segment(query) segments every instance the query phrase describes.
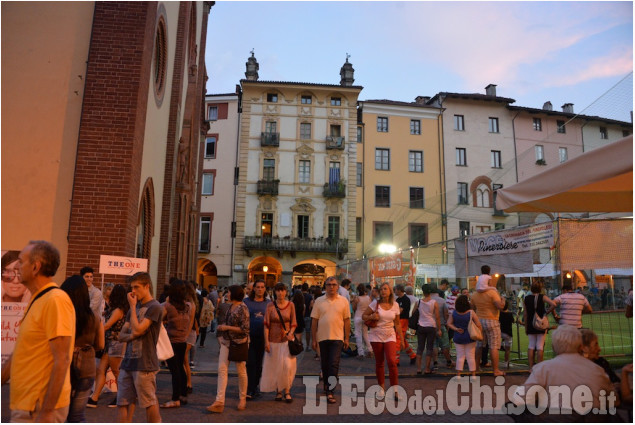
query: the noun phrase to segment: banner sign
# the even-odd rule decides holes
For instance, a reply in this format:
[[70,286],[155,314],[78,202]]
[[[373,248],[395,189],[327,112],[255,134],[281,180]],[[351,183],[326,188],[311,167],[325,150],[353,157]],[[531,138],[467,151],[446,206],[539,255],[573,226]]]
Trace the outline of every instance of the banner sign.
[[15,250],[2,251],[2,287],[1,296],[2,300],[1,305],[2,310],[1,317],[1,356],[3,365],[13,352],[22,318],[26,310],[31,297],[29,290],[21,283],[19,274],[16,273],[19,267],[18,262],[18,256],[21,251]]
[[510,230],[491,233],[481,236],[471,236],[467,238],[468,246],[468,256],[474,256],[495,255],[524,252],[540,248],[551,248],[554,244],[553,222],[547,222],[524,228]]
[[147,272],[147,268],[148,260],[143,258],[125,257],[101,255],[100,260],[99,273],[103,274],[124,275],[131,276],[138,272]]
[[372,269],[374,278],[381,277],[399,277],[403,276],[402,261],[402,252],[392,254],[383,256],[384,257],[377,257],[373,259],[373,264]]

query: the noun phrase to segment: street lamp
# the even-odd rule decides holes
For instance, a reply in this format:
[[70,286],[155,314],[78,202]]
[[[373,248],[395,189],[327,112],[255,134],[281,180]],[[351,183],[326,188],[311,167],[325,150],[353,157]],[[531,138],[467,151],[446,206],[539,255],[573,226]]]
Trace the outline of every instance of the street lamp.
[[264,265],[266,266],[263,266],[262,271],[266,273],[268,270],[268,266]]
[[397,249],[395,245],[389,244],[385,244],[383,243],[379,245],[378,249],[380,253],[387,254],[393,253],[397,251]]

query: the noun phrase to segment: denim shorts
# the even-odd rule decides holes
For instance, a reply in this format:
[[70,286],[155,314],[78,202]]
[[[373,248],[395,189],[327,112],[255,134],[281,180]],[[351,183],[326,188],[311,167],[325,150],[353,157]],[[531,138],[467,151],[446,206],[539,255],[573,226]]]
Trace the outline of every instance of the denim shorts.
[[148,372],[142,371],[128,371],[121,369],[119,375],[117,383],[118,387],[117,398],[117,406],[126,406],[130,404],[137,404],[142,408],[146,408],[158,403],[156,395],[156,375],[158,371],[152,371]]

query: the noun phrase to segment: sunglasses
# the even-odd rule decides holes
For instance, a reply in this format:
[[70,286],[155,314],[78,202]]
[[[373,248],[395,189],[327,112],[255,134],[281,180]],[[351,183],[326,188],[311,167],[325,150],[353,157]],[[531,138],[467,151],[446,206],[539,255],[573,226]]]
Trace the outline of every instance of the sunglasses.
[[16,278],[20,277],[20,274],[18,270],[5,270],[2,274],[2,281],[5,282],[11,282],[15,280]]

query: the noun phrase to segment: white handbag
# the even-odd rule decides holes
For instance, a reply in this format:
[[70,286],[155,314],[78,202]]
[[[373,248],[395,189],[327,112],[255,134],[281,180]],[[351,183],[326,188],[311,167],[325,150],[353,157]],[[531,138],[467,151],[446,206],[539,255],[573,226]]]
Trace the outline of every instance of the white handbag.
[[541,318],[538,314],[537,311],[538,300],[539,294],[535,294],[534,297],[534,314],[532,322],[532,326],[537,330],[547,330],[550,326],[548,318],[546,314]]
[[160,361],[164,361],[173,357],[174,354],[170,340],[166,330],[161,322],[159,334],[156,347],[157,351],[157,356]]
[[470,317],[468,327],[468,332],[470,336],[471,339],[475,341],[481,341],[483,340],[483,336],[482,331],[478,326],[476,326],[472,320],[472,312],[470,312]]

